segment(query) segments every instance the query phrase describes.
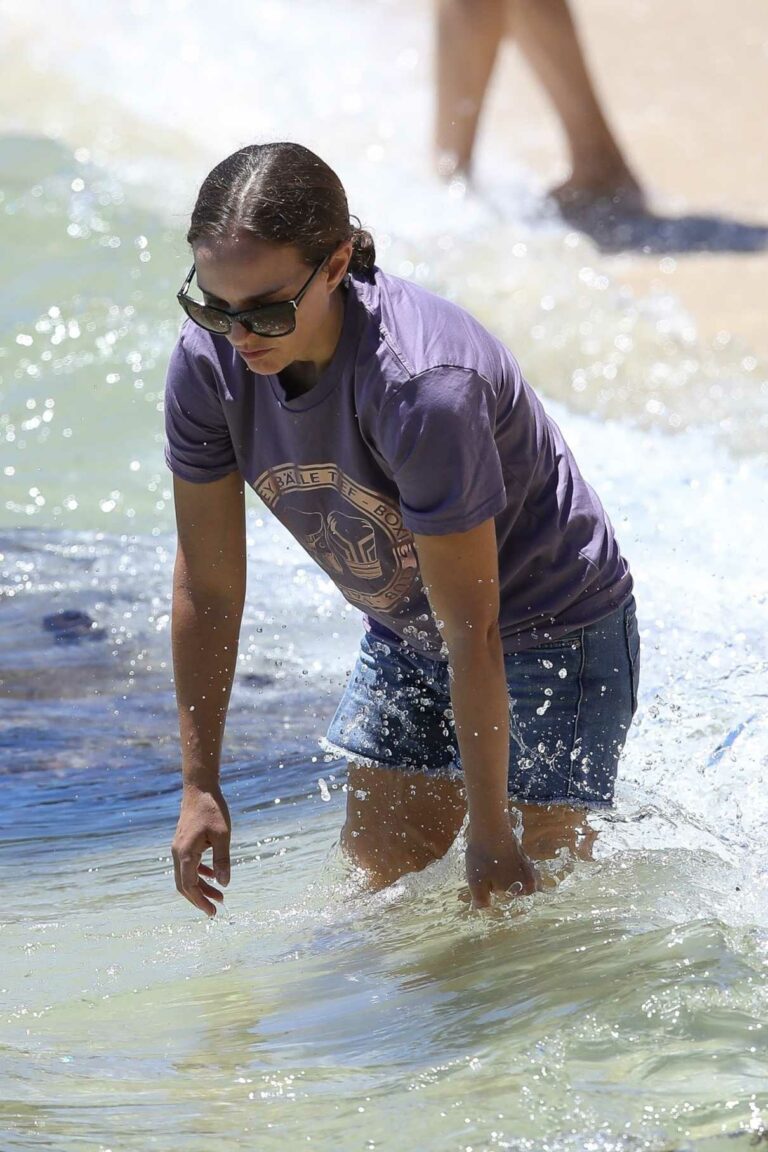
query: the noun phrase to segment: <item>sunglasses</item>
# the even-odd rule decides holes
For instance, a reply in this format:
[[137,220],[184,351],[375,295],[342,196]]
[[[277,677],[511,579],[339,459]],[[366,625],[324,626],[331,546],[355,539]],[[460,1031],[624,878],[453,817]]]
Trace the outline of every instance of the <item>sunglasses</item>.
[[293,299],[266,304],[240,312],[228,311],[193,299],[186,293],[196,272],[194,263],[177,296],[179,303],[186,314],[193,322],[208,331],[216,334],[229,335],[235,323],[239,323],[250,333],[268,338],[275,338],[289,335],[295,330],[298,305],[327,259],[327,255],[316,266],[307,280]]

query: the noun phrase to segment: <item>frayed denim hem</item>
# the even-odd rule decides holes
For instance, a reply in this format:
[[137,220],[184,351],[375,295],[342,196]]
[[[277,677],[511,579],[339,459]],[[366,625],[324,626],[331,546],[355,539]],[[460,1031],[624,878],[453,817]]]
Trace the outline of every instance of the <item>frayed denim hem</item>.
[[408,773],[417,773],[431,778],[442,779],[463,780],[463,773],[457,765],[449,765],[439,768],[408,764],[392,764],[376,760],[331,741],[324,737],[319,740],[320,748],[327,754],[339,759],[345,760],[349,763],[371,768]]

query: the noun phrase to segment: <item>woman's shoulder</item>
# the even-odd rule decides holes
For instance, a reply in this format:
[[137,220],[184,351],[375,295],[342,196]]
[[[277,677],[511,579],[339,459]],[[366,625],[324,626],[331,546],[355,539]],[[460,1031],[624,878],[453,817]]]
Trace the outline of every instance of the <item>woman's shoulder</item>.
[[517,378],[519,369],[510,350],[463,307],[413,280],[391,274],[375,267],[367,277],[353,279],[354,290],[375,324],[380,345],[378,359],[381,364],[394,357],[391,367],[399,378],[412,378],[445,368],[463,369],[499,382],[511,372]]
[[216,336],[187,319],[181,327],[169,360],[168,381],[176,381],[178,386],[192,387],[201,384],[213,385],[219,390],[227,391],[232,383],[233,358],[231,348],[225,338]]
[[186,318],[180,329],[172,355],[183,357],[188,363],[192,364],[196,361],[220,361],[222,352],[221,339],[217,340],[216,336]]

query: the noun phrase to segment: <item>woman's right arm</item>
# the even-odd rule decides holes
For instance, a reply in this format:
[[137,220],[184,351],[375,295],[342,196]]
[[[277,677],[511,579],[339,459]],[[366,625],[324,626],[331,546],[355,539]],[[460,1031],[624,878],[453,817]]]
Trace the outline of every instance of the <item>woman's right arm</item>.
[[[176,885],[179,892],[208,915],[214,915],[222,893],[206,881],[215,879],[224,886],[229,882],[230,818],[219,782],[220,756],[226,716],[235,669],[246,582],[245,507],[243,478],[236,471],[217,481],[198,485],[174,477],[178,545],[173,584],[172,635],[175,686],[180,728],[183,782],[181,812],[173,843],[173,855]],[[204,851],[213,849],[213,869],[201,863]]]

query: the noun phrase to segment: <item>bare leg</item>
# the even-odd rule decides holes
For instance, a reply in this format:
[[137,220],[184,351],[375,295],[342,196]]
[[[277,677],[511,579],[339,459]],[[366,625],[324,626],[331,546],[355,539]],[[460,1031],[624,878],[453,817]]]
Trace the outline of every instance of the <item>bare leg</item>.
[[436,61],[437,83],[437,115],[435,140],[439,173],[444,176],[469,175],[474,142],[485,94],[505,27],[506,5],[503,0],[437,0],[437,40]]
[[564,804],[542,805],[528,805],[512,800],[510,805],[521,812],[523,823],[523,847],[531,858],[538,861],[553,859],[561,848],[566,848],[574,858],[588,860],[592,858],[592,849],[599,833],[587,824],[587,811],[582,808],[574,808]]
[[[393,883],[406,873],[419,871],[446,854],[461,828],[466,812],[463,788],[458,781],[431,778],[423,774],[349,765],[346,821],[341,834],[342,847],[351,860],[368,874],[370,886],[377,890]],[[513,802],[513,806],[521,811],[523,818],[523,849],[535,860],[553,859],[560,847],[566,847],[576,857],[589,859],[596,834],[586,824],[584,811],[563,805],[526,805]]]
[[460,830],[466,810],[462,786],[457,782],[444,779],[432,779],[424,774],[349,765],[346,821],[341,834],[342,847],[353,862],[367,872],[371,886],[376,889],[388,886],[408,872],[419,871],[446,853]]
[[642,193],[608,124],[592,84],[573,20],[566,0],[516,0],[515,30],[521,49],[549,96],[561,121],[568,143],[572,165],[572,177],[552,193],[562,203],[605,196],[617,197],[633,208],[642,208]]
[[437,112],[435,138],[438,170],[444,176],[459,174],[469,177],[479,118],[500,43],[507,28],[509,15],[520,47],[553,104],[564,129],[572,163],[572,176],[551,194],[565,207],[582,208],[602,197],[609,197],[631,209],[643,209],[643,194],[607,122],[590,77],[567,0],[513,0],[510,8],[504,0],[438,0],[436,61],[437,81]]

